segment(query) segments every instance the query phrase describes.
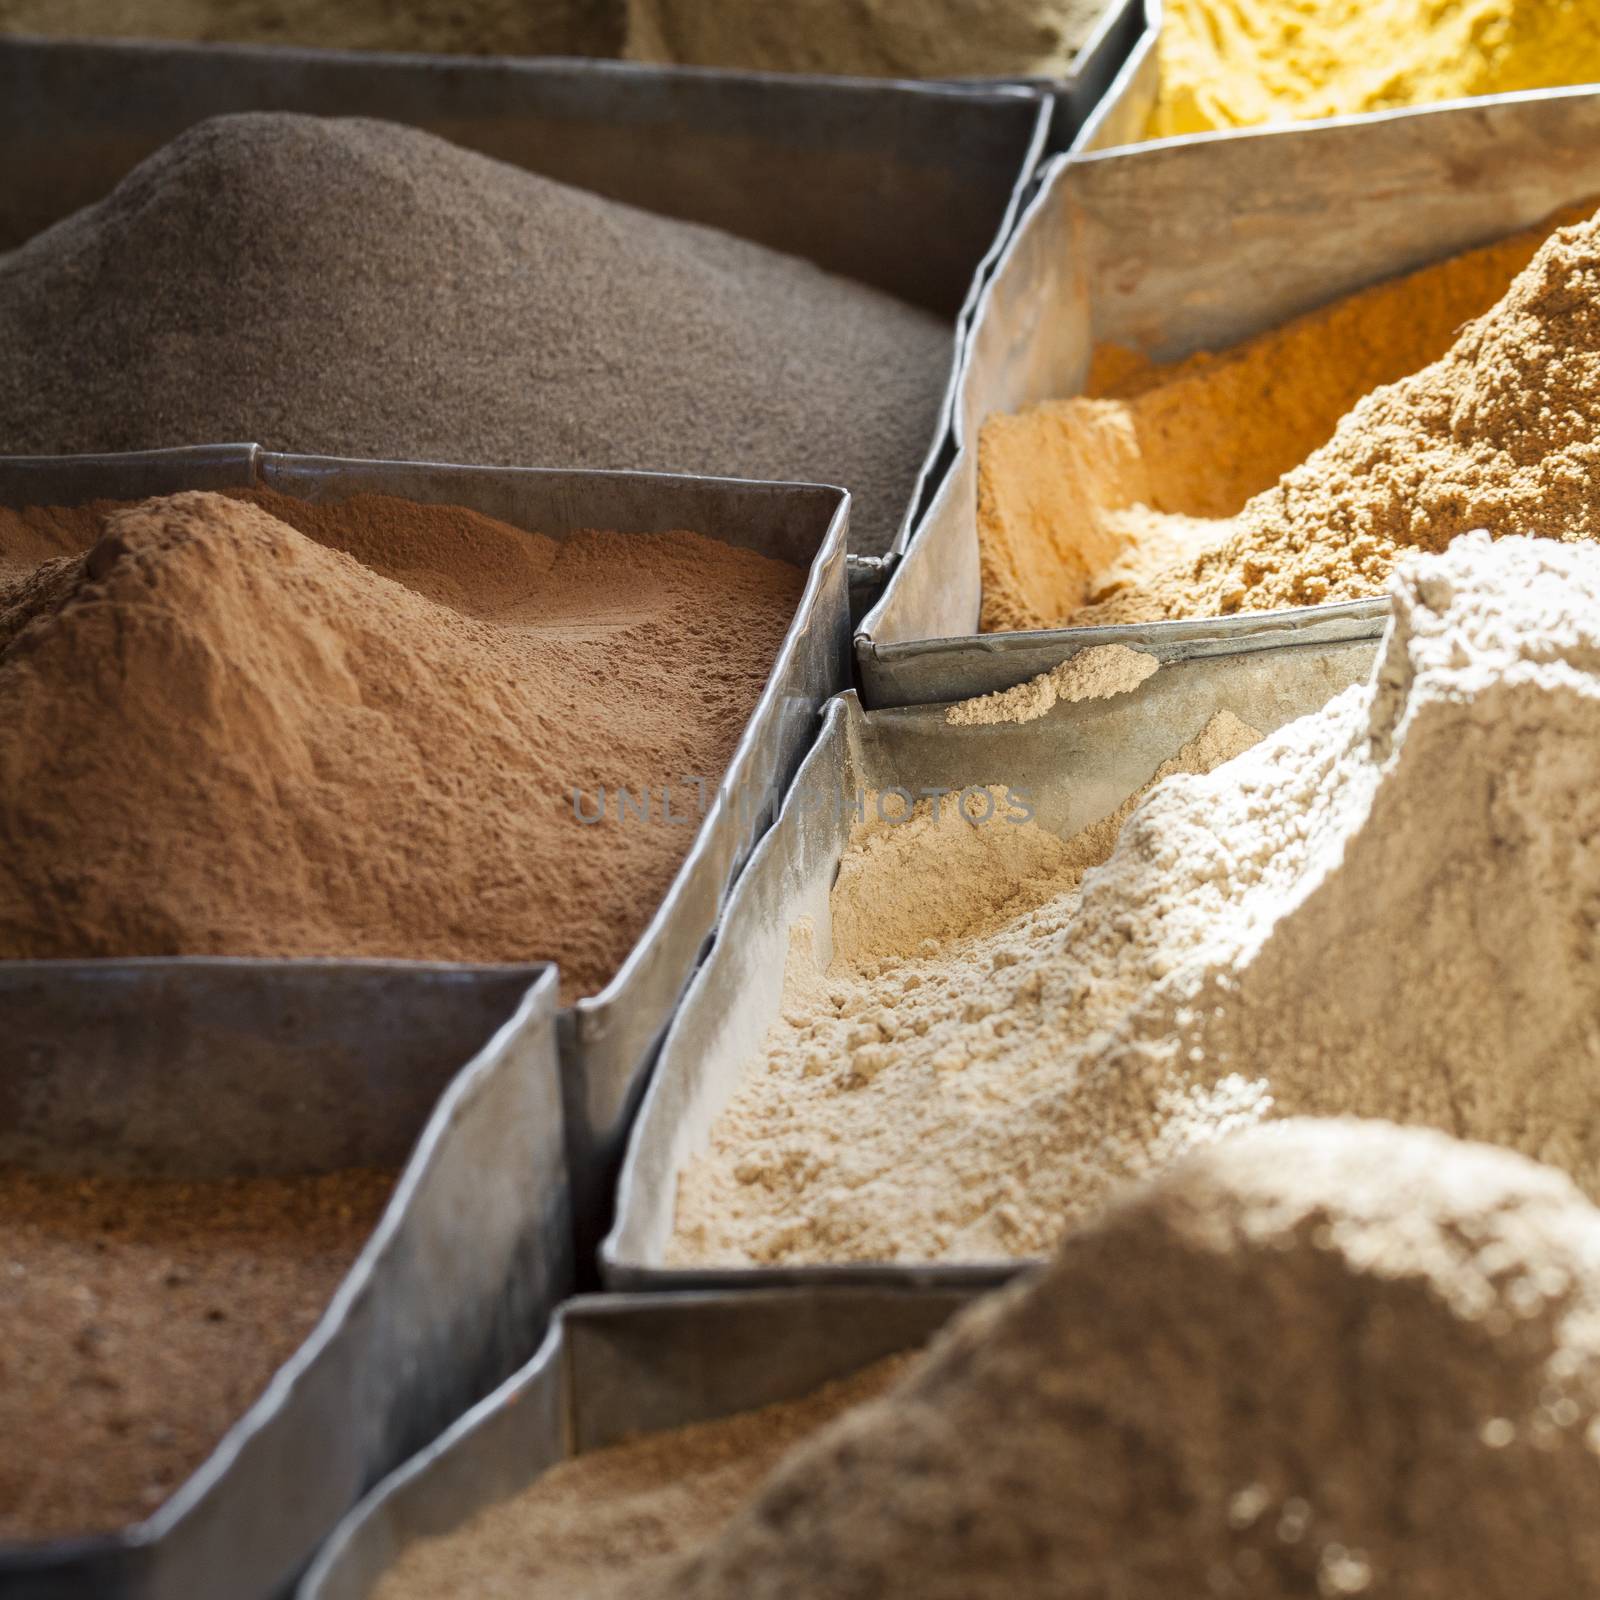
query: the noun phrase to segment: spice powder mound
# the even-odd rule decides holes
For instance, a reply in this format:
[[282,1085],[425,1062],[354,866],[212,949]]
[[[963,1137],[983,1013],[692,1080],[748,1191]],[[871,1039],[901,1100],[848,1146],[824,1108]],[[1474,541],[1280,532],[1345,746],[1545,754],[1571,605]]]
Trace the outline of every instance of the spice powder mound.
[[1562,1174],[1511,1153],[1383,1123],[1287,1121],[1193,1154],[1162,1179],[1128,1192],[1094,1225],[1070,1235],[1051,1264],[969,1310],[891,1392],[841,1419],[783,1464],[707,1548],[642,1594],[648,1600],[976,1600],[1189,1600],[1202,1595],[1280,1599],[1574,1600],[1600,1590],[1600,1214]]
[[1594,1116],[1600,979],[1593,926],[1600,897],[1600,802],[1591,755],[1600,743],[1600,545],[1481,534],[1458,538],[1444,554],[1413,555],[1390,582],[1391,624],[1369,680],[1261,740],[1212,724],[1210,760],[1191,749],[1144,797],[1072,841],[998,819],[974,828],[950,808],[897,827],[874,819],[852,839],[831,894],[831,961],[821,964],[810,929],[798,928],[781,1016],[680,1178],[669,1260],[676,1264],[1025,1259],[1041,1256],[1129,1182],[1161,1170],[1187,1151],[1274,1117],[1356,1115],[1436,1128],[1510,1147],[1565,1169],[1588,1195],[1600,1195],[1600,1121]]
[[[602,988],[645,927],[695,836],[696,776],[713,790],[767,679],[805,582],[798,568],[688,532],[641,536],[595,531],[556,542],[465,511],[374,496],[324,508],[261,494],[186,494],[119,509],[0,517],[0,957],[57,958],[178,954],[381,957],[487,962],[557,960],[567,999]],[[620,786],[643,805],[621,816]]]
[[[1360,291],[1219,353],[1204,352],[1165,368],[1110,346],[1097,351],[1086,395],[987,418],[980,439],[978,520],[983,592],[981,626],[985,631],[1133,623],[1360,597],[1380,592],[1403,535],[1367,554],[1349,528],[1360,497],[1339,463],[1360,456],[1383,387],[1409,378],[1437,399],[1501,379],[1453,353],[1465,324],[1496,309],[1556,229],[1590,217],[1593,201],[1564,210],[1538,226]],[[1587,405],[1581,330],[1524,319],[1497,359],[1528,363],[1514,378],[1530,412],[1544,402]],[[1269,513],[1280,478],[1326,526],[1300,534],[1280,529]],[[1383,412],[1396,454],[1427,448],[1420,414],[1400,423],[1391,398]],[[1539,369],[1536,351],[1547,337],[1562,348],[1575,338],[1564,378]],[[1563,277],[1594,244],[1587,233],[1552,243]],[[1451,471],[1447,450],[1431,451],[1432,497],[1447,501]],[[1508,415],[1500,421],[1511,439],[1523,423]],[[1230,585],[1216,571],[1225,559],[1236,580]],[[1250,577],[1258,566],[1276,576],[1265,584]]]

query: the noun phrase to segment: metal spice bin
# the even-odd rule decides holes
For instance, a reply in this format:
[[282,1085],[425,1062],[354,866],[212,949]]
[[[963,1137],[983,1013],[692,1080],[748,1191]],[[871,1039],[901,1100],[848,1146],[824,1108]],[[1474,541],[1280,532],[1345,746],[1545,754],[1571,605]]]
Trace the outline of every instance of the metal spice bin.
[[866,617],[855,641],[863,696],[869,706],[959,699],[1021,683],[1089,644],[1123,641],[1162,657],[1377,637],[1386,612],[1381,600],[1142,625],[977,634],[980,594],[976,517],[977,439],[986,416],[1081,391],[1094,345],[1116,340],[1165,361],[1232,343],[1370,283],[1529,226],[1564,205],[1600,192],[1600,93],[1584,88],[1502,96],[1440,107],[1182,139],[1059,159],[1053,163],[981,299],[962,365],[954,426],[957,453],[878,605]]
[[364,1600],[411,1541],[447,1533],[483,1510],[525,1490],[544,1472],[570,1457],[618,1443],[630,1435],[676,1428],[794,1399],[880,1359],[923,1344],[972,1297],[961,1290],[834,1289],[731,1295],[594,1296],[571,1301],[560,1311],[538,1356],[433,1444],[376,1488],[336,1531],[299,1588],[299,1600]]
[[666,1265],[680,1171],[707,1143],[711,1128],[761,1052],[767,1031],[779,1015],[790,930],[802,917],[811,919],[821,961],[831,949],[829,896],[850,834],[854,796],[872,790],[958,791],[972,784],[1001,784],[1029,795],[1038,825],[1066,838],[1114,810],[1220,710],[1229,710],[1265,734],[1324,704],[1334,693],[1365,678],[1377,647],[1371,640],[1171,659],[1139,689],[1110,700],[1061,705],[1031,725],[948,727],[939,708],[915,707],[864,714],[853,691],[830,703],[821,737],[799,773],[779,817],[739,881],[713,948],[678,1011],[632,1131],[621,1177],[616,1221],[600,1252],[604,1282],[618,1290],[707,1289],[838,1282],[971,1286],[1000,1282],[1027,1264],[1019,1261],[816,1264],[766,1267]]
[[716,791],[708,794],[692,847],[645,931],[605,989],[559,1011],[559,1036],[579,1254],[587,1261],[609,1213],[612,1174],[653,1051],[716,923],[729,888],[815,735],[819,708],[848,681],[848,603],[844,551],[849,497],[840,489],[640,473],[581,472],[346,460],[273,454],[253,445],[224,445],[103,457],[0,458],[0,505],[73,503],[257,483],[309,501],[337,500],[359,493],[384,493],[431,503],[457,504],[558,539],[585,527],[644,533],[687,528],[809,568],[807,584],[768,680]]
[[352,1164],[405,1167],[381,1220],[312,1333],[191,1477],[148,1520],[106,1537],[0,1546],[0,1591],[11,1600],[184,1600],[222,1593],[253,1600],[281,1591],[359,1494],[526,1358],[574,1276],[555,1026],[557,978],[554,967],[195,959],[0,963],[0,1008],[8,1047],[0,1091],[0,1161],[48,1172],[183,1178],[321,1172]]
[[[167,43],[0,40],[0,146],[8,155],[0,194],[0,250],[8,250],[70,212],[100,199],[135,165],[197,121],[225,113],[268,110],[379,118],[420,127],[461,146],[646,210],[716,227],[890,292],[952,321],[952,371],[924,461],[892,547],[901,549],[935,466],[946,455],[955,360],[977,291],[1011,229],[1044,147],[1053,104],[1040,90],[1014,86],[984,89],[652,67],[605,61],[482,59]],[[860,583],[869,590],[880,574],[877,558],[865,558]],[[1097,82],[1110,76],[1102,50]]]

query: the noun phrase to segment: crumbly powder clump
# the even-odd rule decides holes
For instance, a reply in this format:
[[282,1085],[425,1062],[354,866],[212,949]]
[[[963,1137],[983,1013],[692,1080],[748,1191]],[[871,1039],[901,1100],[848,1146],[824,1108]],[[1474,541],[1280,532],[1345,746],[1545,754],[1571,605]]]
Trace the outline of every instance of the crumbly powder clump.
[[[464,510],[373,496],[317,507],[279,496],[190,493],[121,508],[1,515],[0,620],[0,958],[190,955],[386,957],[487,962],[556,959],[568,998],[601,988],[643,930],[687,851],[695,829],[619,815],[618,786],[655,795],[695,773],[714,786],[765,683],[804,582],[798,568],[692,534],[577,533],[561,543]],[[694,789],[676,789],[673,808],[692,819]]]
[[1196,1155],[1068,1239],[1048,1269],[970,1310],[894,1391],[841,1420],[789,1460],[705,1552],[647,1594],[655,1600],[974,1600],[1189,1600],[1209,1596],[1257,1600],[1574,1600],[1600,1589],[1600,1216],[1563,1175],[1515,1155],[1420,1130],[1351,1122],[1291,1121]]
[[[1147,796],[1079,895],[1040,893],[1001,866],[979,895],[964,895],[934,831],[914,854],[907,829],[899,870],[947,899],[924,962],[907,962],[891,919],[882,938],[836,909],[835,967],[786,1010],[760,1065],[719,1121],[710,1152],[683,1175],[675,1259],[825,1260],[1038,1256],[1127,1180],[1160,1168],[1184,1151],[1271,1116],[1352,1114],[1429,1125],[1512,1147],[1565,1168],[1588,1194],[1600,1194],[1600,1140],[1592,1083],[1600,1061],[1600,982],[1593,907],[1600,902],[1600,801],[1588,755],[1600,740],[1600,549],[1477,534],[1410,563],[1390,585],[1394,614],[1373,678],[1206,776],[1175,776]],[[939,931],[972,928],[979,937],[940,947]],[[835,907],[852,892],[842,872]]]
[[[831,896],[833,961],[820,971],[808,921],[793,930],[781,1017],[768,1036],[763,1070],[754,1070],[713,1128],[709,1150],[681,1173],[670,1259],[684,1265],[708,1260],[765,1262],[1006,1256],[1028,1249],[1019,1235],[1031,1157],[1022,1149],[1001,1162],[974,1131],[1010,1106],[1020,1111],[1053,1075],[1027,1032],[1041,1001],[1039,955],[1057,945],[1072,916],[1085,871],[1105,860],[1139,797],[1067,841],[1026,820],[994,789],[992,821],[974,826],[952,805],[921,802],[911,820],[888,821],[869,805],[867,822],[856,826]],[[1149,788],[1179,771],[1207,771],[1252,744],[1260,735],[1225,711],[1151,778]]]
[[372,1600],[441,1600],[455,1596],[497,1600],[628,1600],[717,1535],[757,1484],[785,1455],[841,1414],[876,1397],[903,1373],[911,1357],[896,1355],[799,1399],[723,1419],[642,1437],[573,1458],[543,1474],[527,1490],[478,1514],[456,1531],[409,1545],[377,1584]]
[[1047,714],[1057,704],[1112,697],[1135,689],[1159,669],[1156,657],[1117,643],[1081,650],[1060,665],[1018,686],[953,704],[946,711],[946,723],[961,726],[1032,722]]
[[0,260],[0,452],[118,451],[244,439],[285,451],[430,461],[685,472],[845,485],[852,491],[851,536],[856,548],[878,554],[895,534],[933,431],[953,354],[948,324],[879,291],[722,232],[637,210],[395,124],[281,114],[247,114],[203,121],[142,163],[104,200],[57,223]]
[[1138,621],[1205,614],[1212,605],[1193,576],[1196,559],[1230,535],[1236,515],[1330,440],[1345,417],[1371,392],[1416,373],[1448,354],[1466,323],[1490,311],[1556,228],[1589,218],[1592,201],[1561,211],[1537,226],[1357,292],[1218,353],[1204,352],[1162,367],[1114,347],[1098,349],[1084,397],[1045,402],[1020,413],[987,418],[980,440],[978,517],[985,631]]

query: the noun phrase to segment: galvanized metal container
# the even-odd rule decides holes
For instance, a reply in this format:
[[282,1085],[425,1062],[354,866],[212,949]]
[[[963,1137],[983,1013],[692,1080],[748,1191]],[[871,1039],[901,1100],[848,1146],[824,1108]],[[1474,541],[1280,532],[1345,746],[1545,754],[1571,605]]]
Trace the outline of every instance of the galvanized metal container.
[[809,568],[808,582],[765,689],[714,793],[710,792],[689,853],[641,938],[605,989],[562,1009],[559,1023],[580,1257],[588,1261],[610,1208],[612,1175],[648,1062],[714,926],[730,886],[814,737],[820,705],[849,681],[849,624],[845,554],[848,496],[840,489],[659,475],[368,462],[271,454],[249,444],[102,457],[0,458],[0,505],[70,503],[258,483],[310,501],[338,500],[364,491],[465,506],[556,539],[589,527],[645,534],[687,528]]
[[[1053,111],[1048,95],[1020,86],[979,89],[858,80],[808,79],[595,61],[478,59],[166,43],[0,40],[0,250],[11,248],[63,216],[104,196],[132,167],[194,123],[217,114],[266,110],[378,118],[413,125],[494,158],[647,210],[711,226],[805,258],[935,312],[952,323],[952,372],[919,475],[888,548],[901,549],[932,472],[948,447],[950,388],[966,320],[1036,171]],[[1111,63],[1100,53],[1095,78],[1103,86]]]
[[311,1335],[190,1479],[149,1519],[114,1536],[0,1547],[0,1593],[10,1600],[186,1600],[225,1595],[254,1600],[281,1592],[360,1494],[527,1358],[574,1275],[556,1034],[557,972],[548,965],[477,967],[425,963],[208,960],[0,963],[0,1015],[6,1040],[0,1086],[0,1162],[51,1172],[180,1177],[317,1173],[353,1164],[404,1167],[384,1215]]
[[948,726],[942,708],[922,707],[863,713],[853,692],[836,698],[781,813],[739,881],[711,951],[674,1019],[630,1138],[621,1177],[615,1225],[601,1248],[602,1274],[608,1287],[631,1290],[726,1288],[830,1282],[977,1284],[997,1282],[1019,1269],[1016,1261],[816,1264],[780,1267],[666,1264],[680,1172],[707,1147],[711,1128],[762,1056],[763,1040],[780,1011],[790,931],[803,917],[812,923],[819,961],[832,951],[830,897],[860,795],[899,787],[914,796],[999,783],[1029,797],[1037,824],[1065,838],[1112,812],[1220,710],[1229,710],[1264,733],[1324,704],[1334,693],[1366,677],[1376,648],[1371,640],[1348,643],[1174,658],[1137,690],[1110,700],[1058,705],[1047,717],[1025,725]]
[[377,1487],[331,1537],[298,1591],[299,1600],[366,1600],[409,1543],[450,1532],[478,1513],[527,1489],[541,1474],[567,1459],[645,1433],[680,1427],[802,1397],[883,1357],[921,1346],[972,1297],[958,1290],[831,1289],[741,1295],[596,1296],[579,1298],[563,1307],[537,1357],[426,1450]]
[[862,693],[868,705],[938,702],[1012,686],[1091,643],[1132,642],[1161,656],[1377,636],[1385,614],[1381,599],[1242,616],[1108,628],[977,634],[980,597],[976,509],[978,433],[986,416],[1081,392],[1094,346],[1113,340],[1165,361],[1230,344],[1361,287],[1530,225],[1558,208],[1600,191],[1600,92],[1584,88],[1506,96],[1440,107],[1159,142],[1054,161],[983,295],[963,362],[954,425],[957,454],[879,604],[864,620],[856,641]]

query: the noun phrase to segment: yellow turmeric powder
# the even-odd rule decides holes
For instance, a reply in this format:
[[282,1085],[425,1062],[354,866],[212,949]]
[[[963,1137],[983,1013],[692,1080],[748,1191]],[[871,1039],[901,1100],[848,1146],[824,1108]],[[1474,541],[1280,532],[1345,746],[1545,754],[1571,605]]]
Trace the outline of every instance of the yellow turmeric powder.
[[1491,308],[1553,230],[1590,215],[1593,199],[1499,241],[1366,288],[1218,353],[1201,353],[1161,366],[1115,346],[1096,350],[1085,397],[1043,402],[1018,413],[993,415],[984,422],[979,447],[978,525],[983,591],[981,626],[985,632],[1061,626],[1078,610],[1187,554],[1197,554],[1226,533],[1224,521],[1328,440],[1341,417],[1371,390],[1422,369],[1447,351],[1461,325]]
[[1161,89],[1146,135],[1160,137],[1287,120],[1364,112],[1470,96],[1600,81],[1600,15],[1595,0],[1165,0],[1158,52]]

